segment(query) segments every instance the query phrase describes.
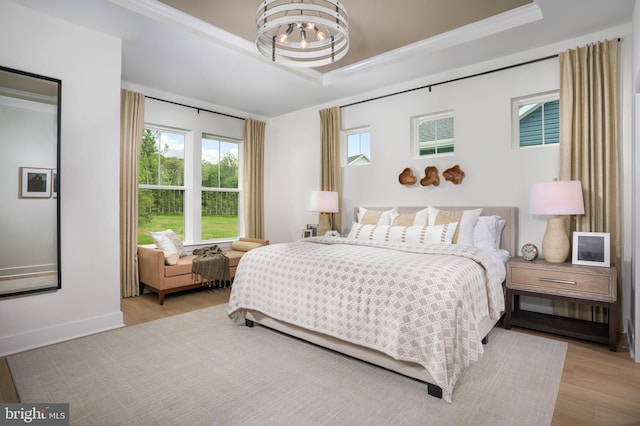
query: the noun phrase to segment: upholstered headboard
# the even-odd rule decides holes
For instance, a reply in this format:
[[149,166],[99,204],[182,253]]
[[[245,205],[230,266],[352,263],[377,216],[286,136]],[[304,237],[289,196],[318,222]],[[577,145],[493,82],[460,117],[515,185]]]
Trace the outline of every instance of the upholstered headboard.
[[[502,217],[506,222],[505,227],[502,233],[500,248],[508,251],[513,256],[518,256],[518,234],[519,230],[518,225],[518,207],[508,206],[432,206],[438,209],[447,211],[466,210],[482,208],[482,216],[496,215]],[[426,206],[420,207],[396,207],[399,214],[409,214],[426,208]],[[362,206],[366,209],[371,210],[388,210],[396,206],[386,207],[374,206],[376,207]],[[356,207],[355,212],[354,221],[357,221],[358,207]]]

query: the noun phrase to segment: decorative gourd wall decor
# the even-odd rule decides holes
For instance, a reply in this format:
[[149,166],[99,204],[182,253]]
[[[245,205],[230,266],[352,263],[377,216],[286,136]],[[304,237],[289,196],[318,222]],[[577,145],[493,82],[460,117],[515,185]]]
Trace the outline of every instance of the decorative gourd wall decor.
[[403,170],[399,176],[399,180],[400,184],[405,185],[412,185],[416,183],[417,179],[417,178],[413,173],[412,169],[408,167]]
[[457,185],[461,183],[464,178],[465,174],[458,165],[456,165],[448,169],[443,172],[443,176],[446,180],[451,182]]
[[421,179],[420,183],[422,186],[426,186],[430,185],[439,186],[440,180],[437,167],[433,166],[429,166],[425,168],[425,177]]

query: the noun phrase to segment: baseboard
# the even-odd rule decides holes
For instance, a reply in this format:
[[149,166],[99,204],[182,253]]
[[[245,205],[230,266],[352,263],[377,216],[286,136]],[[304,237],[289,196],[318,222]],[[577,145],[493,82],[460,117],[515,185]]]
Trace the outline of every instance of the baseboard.
[[41,347],[60,342],[122,327],[124,326],[123,317],[122,312],[118,311],[111,314],[91,318],[79,321],[62,324],[47,328],[35,330],[20,334],[10,336],[0,337],[0,356],[6,356],[24,351]]

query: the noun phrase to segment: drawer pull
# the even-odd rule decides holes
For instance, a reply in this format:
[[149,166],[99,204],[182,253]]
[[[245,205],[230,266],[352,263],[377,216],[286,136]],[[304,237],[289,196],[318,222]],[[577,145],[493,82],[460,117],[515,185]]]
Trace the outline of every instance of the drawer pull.
[[549,282],[572,285],[577,285],[577,282],[572,280],[568,280],[558,279],[552,278],[538,277],[538,281]]

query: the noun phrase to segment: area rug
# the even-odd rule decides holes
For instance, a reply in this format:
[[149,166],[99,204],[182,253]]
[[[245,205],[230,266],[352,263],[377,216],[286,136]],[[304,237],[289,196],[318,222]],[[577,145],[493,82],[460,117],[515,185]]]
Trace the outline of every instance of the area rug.
[[567,347],[566,343],[497,328],[490,333],[483,358],[469,369],[456,384],[451,405],[428,395],[423,383],[258,326],[251,328],[233,323],[226,317],[227,304],[94,335],[10,356],[8,362],[20,401],[31,403],[69,403],[71,425],[356,425],[465,425],[543,425],[551,423]]

